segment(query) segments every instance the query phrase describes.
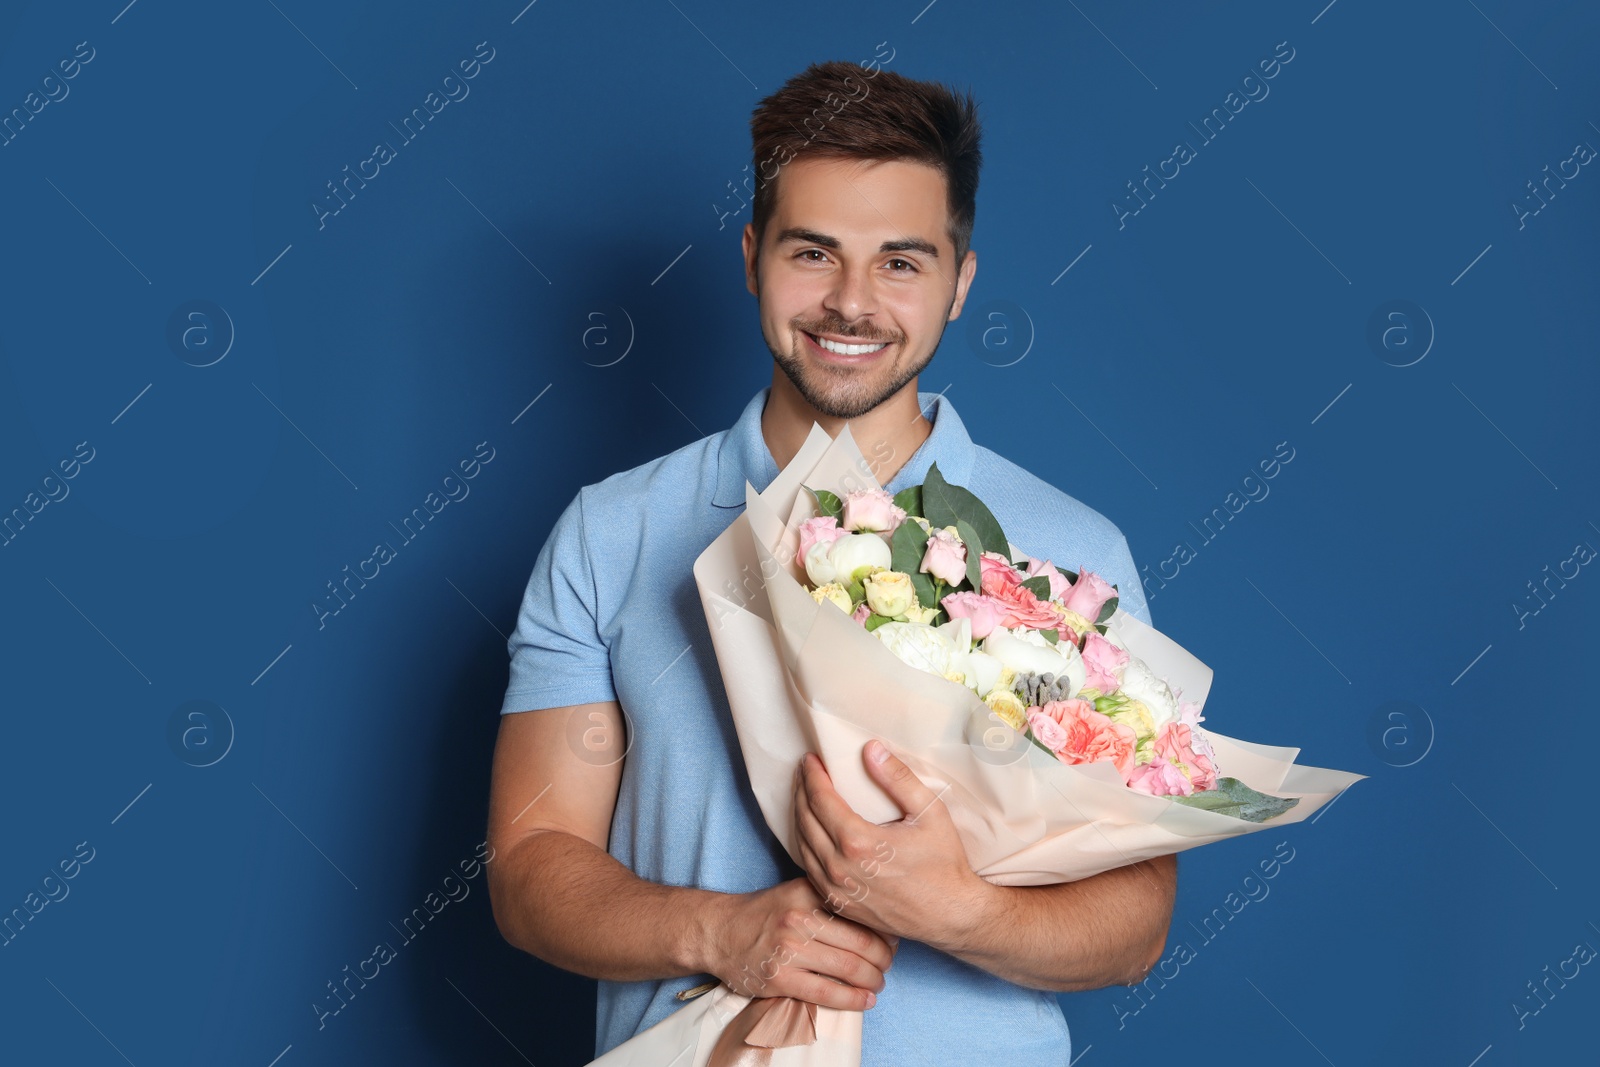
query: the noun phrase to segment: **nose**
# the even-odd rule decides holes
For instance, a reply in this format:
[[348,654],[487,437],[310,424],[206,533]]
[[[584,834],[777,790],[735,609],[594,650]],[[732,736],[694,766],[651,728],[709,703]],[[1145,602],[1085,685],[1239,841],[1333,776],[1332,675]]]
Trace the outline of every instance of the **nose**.
[[847,264],[840,269],[836,276],[835,284],[824,300],[824,306],[844,321],[853,323],[865,316],[873,314],[878,310],[871,264]]

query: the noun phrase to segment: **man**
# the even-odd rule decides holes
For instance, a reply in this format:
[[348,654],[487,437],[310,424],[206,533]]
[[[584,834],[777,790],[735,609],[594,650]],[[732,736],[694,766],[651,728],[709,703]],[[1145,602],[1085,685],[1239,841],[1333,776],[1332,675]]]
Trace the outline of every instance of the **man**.
[[[835,436],[845,423],[889,491],[920,483],[935,459],[946,478],[981,493],[1017,545],[1068,567],[1086,566],[1120,585],[1122,608],[1149,621],[1133,562],[1120,531],[1096,512],[972,441],[947,397],[917,391],[917,379],[965,302],[977,265],[969,246],[980,158],[976,106],[940,86],[836,63],[813,66],[761,103],[751,122],[756,159],[769,161],[743,241],[747,287],[758,299],[762,331],[775,363],[771,386],[755,394],[733,427],[581,490],[557,521],[535,564],[510,646],[512,664],[494,763],[489,832],[497,857],[489,881],[497,923],[509,942],[560,967],[600,979],[596,1051],[601,1054],[683,1006],[677,995],[716,978],[749,995],[783,995],[864,1013],[864,1063],[1068,1064],[1071,1041],[1053,993],[1137,982],[1161,955],[1175,894],[1175,860],[1165,856],[1057,887],[998,888],[974,876],[944,806],[894,757],[869,744],[862,758],[908,817],[878,828],[850,812],[813,756],[796,772],[806,869],[797,869],[765,827],[746,775],[691,569],[694,559],[740,513],[747,481],[762,490],[796,453],[814,421]],[[867,894],[846,891],[864,855],[886,845]],[[845,907],[825,923],[812,917],[826,900]]]

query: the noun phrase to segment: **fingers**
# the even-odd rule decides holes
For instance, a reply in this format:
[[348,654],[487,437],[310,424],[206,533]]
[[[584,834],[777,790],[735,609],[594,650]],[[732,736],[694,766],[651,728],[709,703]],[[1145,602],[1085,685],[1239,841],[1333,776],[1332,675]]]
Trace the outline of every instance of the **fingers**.
[[818,932],[817,940],[855,955],[881,972],[889,970],[894,958],[894,948],[886,938],[869,928],[842,917],[837,917]]
[[812,973],[804,972],[795,972],[787,990],[767,995],[786,995],[825,1007],[849,1011],[865,1011],[876,1004],[876,995],[873,991],[839,983]]
[[797,879],[776,888],[772,898],[778,910],[770,914],[769,947],[757,967],[744,969],[745,986],[735,988],[751,996],[790,996],[825,1006],[861,1012],[875,1004],[875,993],[885,988],[884,972],[892,958],[883,942],[870,931],[822,909],[820,897],[805,879]]
[[857,954],[839,949],[815,939],[795,955],[793,966],[849,985],[861,990],[876,992],[884,989],[885,981],[882,969]]
[[819,758],[809,753],[801,760],[799,782],[800,790],[810,809],[835,840],[846,830],[867,828],[872,825],[855,813],[833,787],[832,782]]
[[919,780],[907,765],[894,755],[879,740],[870,740],[863,750],[864,762],[869,775],[884,790],[903,812],[907,823],[914,823],[937,800],[937,795]]

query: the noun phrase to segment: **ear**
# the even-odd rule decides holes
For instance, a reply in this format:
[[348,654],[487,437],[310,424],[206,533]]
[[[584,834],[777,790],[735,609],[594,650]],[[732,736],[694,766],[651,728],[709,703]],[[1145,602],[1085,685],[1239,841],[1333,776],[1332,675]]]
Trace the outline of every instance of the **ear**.
[[758,259],[759,252],[756,241],[756,233],[753,223],[747,223],[743,230],[742,241],[742,246],[745,263],[746,281],[748,291],[759,298]]
[[977,266],[977,255],[975,250],[969,249],[962,263],[957,280],[956,292],[948,319],[952,321],[959,317],[967,295],[975,275]]

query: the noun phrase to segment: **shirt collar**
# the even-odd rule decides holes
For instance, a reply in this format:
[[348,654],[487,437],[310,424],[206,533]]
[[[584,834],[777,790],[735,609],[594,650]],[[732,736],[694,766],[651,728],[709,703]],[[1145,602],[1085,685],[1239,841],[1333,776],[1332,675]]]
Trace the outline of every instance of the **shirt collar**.
[[[753,396],[734,425],[724,433],[718,452],[717,486],[711,502],[718,507],[744,507],[746,482],[763,492],[780,473],[762,435],[760,421],[771,386],[767,386]],[[893,493],[924,481],[928,468],[936,461],[946,481],[956,485],[968,486],[976,449],[949,399],[940,393],[918,391],[918,401],[923,414],[933,422],[931,433],[884,488]]]

